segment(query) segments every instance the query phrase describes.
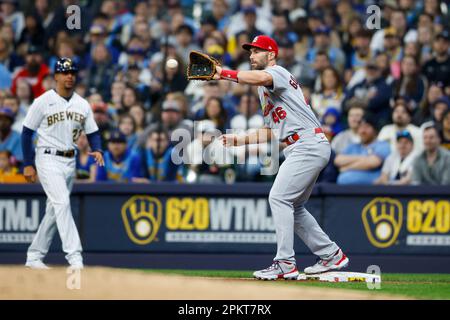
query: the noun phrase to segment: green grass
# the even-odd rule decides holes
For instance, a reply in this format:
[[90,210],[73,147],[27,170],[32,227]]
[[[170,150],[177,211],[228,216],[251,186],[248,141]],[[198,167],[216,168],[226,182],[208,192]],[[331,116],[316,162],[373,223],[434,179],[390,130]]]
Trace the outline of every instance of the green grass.
[[[311,281],[304,282],[296,281],[278,281],[273,284],[280,285],[288,285],[309,286],[329,288],[337,288],[359,290],[365,291],[371,294],[389,294],[418,299],[450,299],[450,274],[382,274],[382,278],[381,289],[377,290],[368,290],[366,283],[330,283]],[[153,269],[144,271],[148,272],[200,277],[240,278],[252,278],[252,272],[246,271],[210,270],[172,270]]]

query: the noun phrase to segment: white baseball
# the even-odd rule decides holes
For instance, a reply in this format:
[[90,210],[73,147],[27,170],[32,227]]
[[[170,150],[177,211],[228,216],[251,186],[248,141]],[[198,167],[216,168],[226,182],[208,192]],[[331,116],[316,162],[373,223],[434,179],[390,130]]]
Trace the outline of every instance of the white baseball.
[[166,65],[169,68],[174,69],[178,67],[178,61],[175,59],[172,58],[167,60]]

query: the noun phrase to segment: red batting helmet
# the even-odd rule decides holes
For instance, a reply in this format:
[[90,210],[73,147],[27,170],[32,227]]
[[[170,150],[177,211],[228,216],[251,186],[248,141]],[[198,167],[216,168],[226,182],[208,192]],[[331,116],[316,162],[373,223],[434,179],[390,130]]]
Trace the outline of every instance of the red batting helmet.
[[254,47],[262,49],[267,51],[271,51],[275,53],[275,57],[277,57],[278,53],[278,46],[275,40],[268,36],[264,35],[259,35],[261,36],[256,36],[251,43],[246,43],[242,45],[243,49],[248,50],[252,47]]

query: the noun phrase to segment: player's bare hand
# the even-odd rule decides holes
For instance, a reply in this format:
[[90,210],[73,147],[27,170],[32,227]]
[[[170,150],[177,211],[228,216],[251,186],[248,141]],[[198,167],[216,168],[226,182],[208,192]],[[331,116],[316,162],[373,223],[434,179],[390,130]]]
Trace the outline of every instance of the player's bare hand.
[[97,164],[98,165],[103,167],[104,165],[104,161],[102,153],[97,151],[92,152],[88,153],[88,154],[94,158]]
[[225,147],[236,146],[241,146],[245,144],[245,136],[236,134],[225,134],[219,137],[219,141],[223,141],[222,142]]
[[214,80],[220,80],[221,78],[222,68],[221,66],[216,66],[216,72],[213,77]]
[[36,182],[36,178],[37,176],[35,168],[32,166],[26,166],[24,169],[24,173],[23,173],[26,180],[30,183],[34,183]]

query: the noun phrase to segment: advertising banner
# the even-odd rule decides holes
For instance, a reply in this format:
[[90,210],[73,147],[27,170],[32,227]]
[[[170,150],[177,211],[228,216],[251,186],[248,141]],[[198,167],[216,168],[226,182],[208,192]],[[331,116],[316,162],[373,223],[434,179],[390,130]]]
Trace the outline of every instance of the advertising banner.
[[[267,198],[271,186],[251,185],[146,185],[108,185],[92,184],[77,186],[71,198],[72,212],[80,232],[84,251],[88,252],[229,253],[276,253],[275,227]],[[450,255],[450,191],[445,188],[431,187],[384,187],[368,186],[348,187],[332,185],[319,185],[314,191],[306,206],[332,240],[337,242],[349,254],[399,254]],[[37,230],[46,208],[46,198],[42,191],[35,186],[28,186],[20,192],[20,186],[13,190],[0,185],[0,251],[25,251]],[[296,235],[295,249],[297,254],[310,252]],[[56,232],[51,250],[60,250],[59,237]]]
[[384,197],[371,197],[367,196],[361,197],[335,197],[325,196],[324,202],[325,219],[324,223],[326,231],[348,252],[366,254],[370,253],[397,254],[450,254],[450,199],[423,196],[409,197],[400,196]]
[[[46,207],[46,197],[43,195],[25,195],[19,196],[11,194],[0,195],[0,251],[21,251],[25,252],[32,241],[34,236],[45,213]],[[78,227],[80,218],[79,197],[71,197],[71,207],[75,222]],[[54,240],[51,247],[51,251],[57,250],[61,250],[61,244],[59,236],[57,232],[55,232]]]
[[[275,253],[276,249],[275,230],[267,198],[259,197],[213,197],[169,196],[134,195],[130,196],[119,196],[112,198],[108,196],[85,197],[85,211],[90,213],[83,218],[83,231],[84,247],[94,251],[140,251],[163,252],[219,252]],[[320,200],[312,198],[307,207],[320,220]],[[296,246],[297,252],[307,252],[305,247],[299,240]]]

